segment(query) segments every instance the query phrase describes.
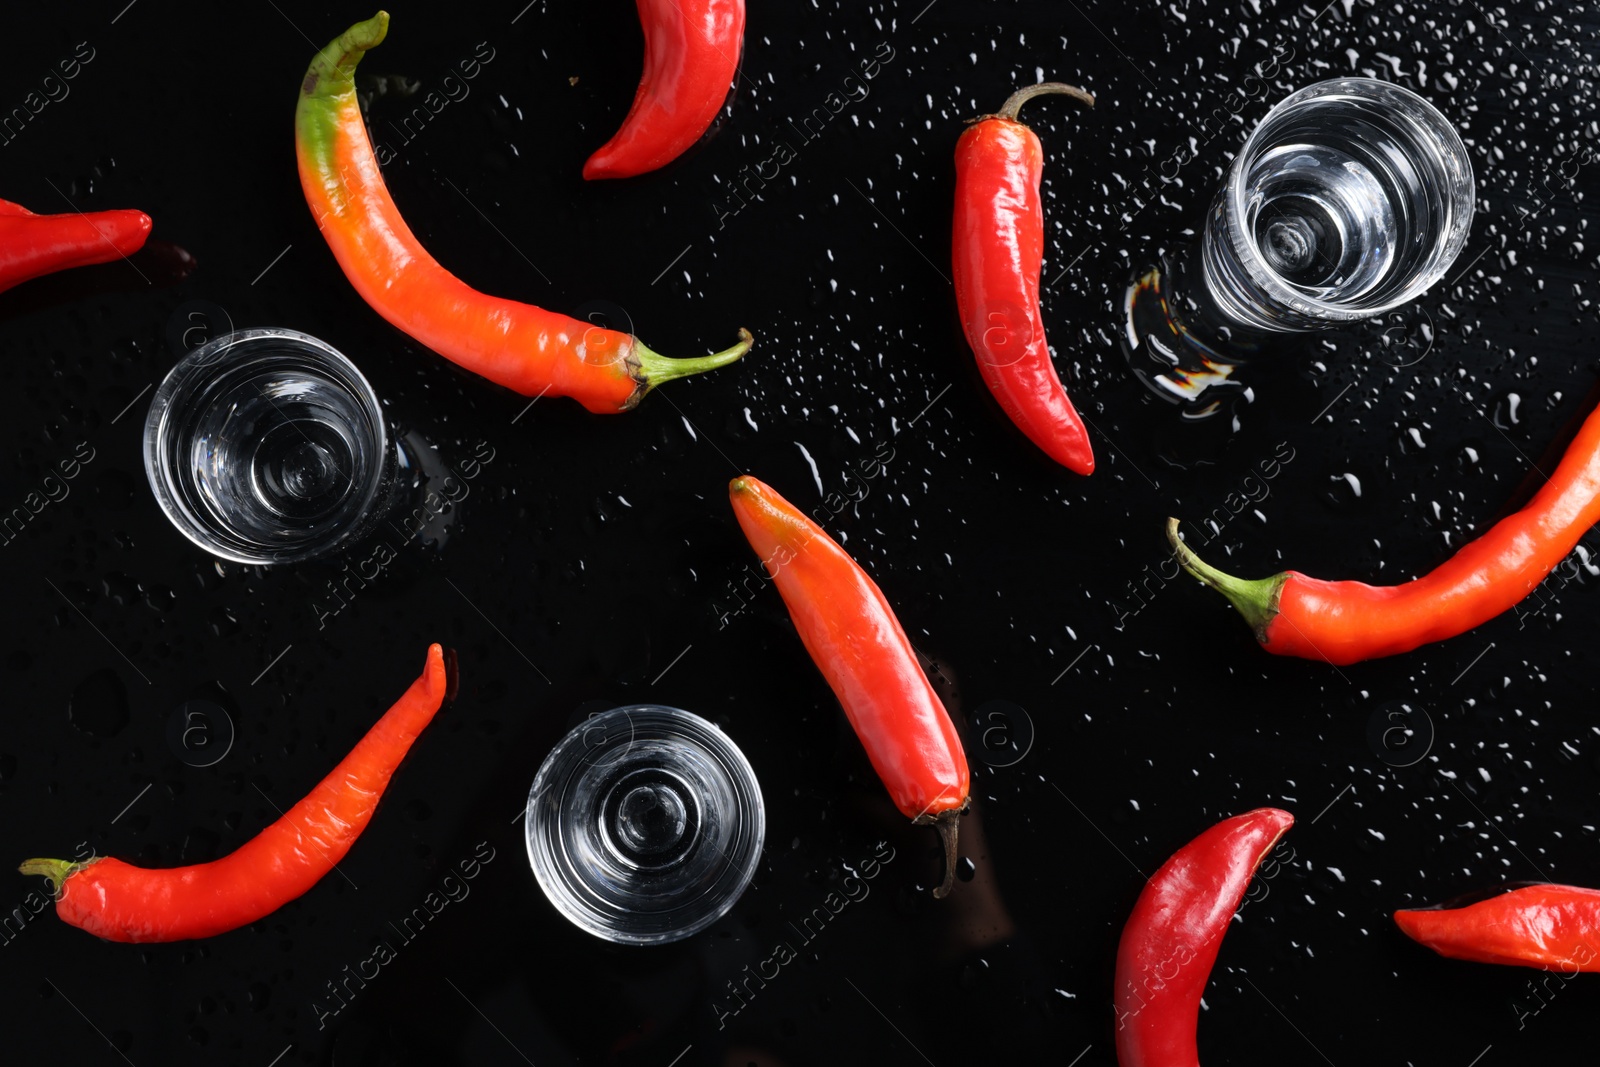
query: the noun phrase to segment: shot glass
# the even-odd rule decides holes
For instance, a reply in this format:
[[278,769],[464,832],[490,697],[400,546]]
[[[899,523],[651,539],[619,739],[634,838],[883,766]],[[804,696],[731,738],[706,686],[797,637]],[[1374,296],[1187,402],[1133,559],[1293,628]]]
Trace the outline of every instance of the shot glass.
[[246,329],[219,336],[182,357],[159,386],[145,423],[144,454],[147,477],[163,512],[184,536],[216,557],[245,564],[294,563],[332,555],[371,531],[391,505],[399,459],[374,390],[350,360],[317,337],[286,329]]
[[764,810],[759,786],[747,759],[717,726],[686,711],[654,705],[620,707],[591,717],[567,734],[549,754],[534,779],[525,814],[526,843],[535,877],[550,902],[571,922],[599,938],[623,944],[660,944],[685,939],[706,928],[729,911],[753,878],[764,839]]
[[1442,277],[1465,244],[1474,210],[1474,179],[1465,146],[1456,130],[1428,101],[1408,90],[1373,78],[1339,78],[1301,88],[1276,105],[1248,137],[1211,207],[1198,242],[1138,277],[1126,300],[1128,343],[1177,372],[1159,384],[1176,395],[1228,375],[1230,366],[1300,334],[1380,316],[1416,298]]

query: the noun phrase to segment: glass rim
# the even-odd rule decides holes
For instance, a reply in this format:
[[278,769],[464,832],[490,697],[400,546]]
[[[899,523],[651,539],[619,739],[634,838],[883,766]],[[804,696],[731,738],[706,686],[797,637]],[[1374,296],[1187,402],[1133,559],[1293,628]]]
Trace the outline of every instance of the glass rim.
[[[334,364],[359,396],[375,427],[379,457],[387,453],[391,444],[380,398],[353,361],[324,340],[298,330],[276,327],[254,327],[233,330],[211,339],[180,357],[164,376],[153,397],[145,418],[143,456],[146,475],[158,504],[166,518],[187,540],[216,558],[245,565],[267,565],[303,562],[331,554],[350,540],[360,524],[353,523],[328,542],[307,550],[251,553],[217,540],[172,486],[177,482],[162,443],[168,435],[168,415],[174,400],[208,367],[221,366],[232,349],[267,340],[291,342]],[[383,463],[378,462],[364,489],[357,515],[372,508],[383,488]]]
[[[1231,239],[1248,274],[1273,299],[1328,321],[1357,321],[1383,314],[1414,300],[1442,277],[1465,245],[1475,212],[1476,184],[1470,157],[1458,129],[1431,101],[1409,88],[1381,79],[1365,77],[1341,77],[1319,81],[1296,90],[1276,103],[1257,123],[1231,163],[1224,188]],[[1254,240],[1244,233],[1246,164],[1258,151],[1269,123],[1289,107],[1336,93],[1359,99],[1401,104],[1405,114],[1437,141],[1442,155],[1459,159],[1463,165],[1461,185],[1441,191],[1452,210],[1451,225],[1431,257],[1436,266],[1419,273],[1409,284],[1381,303],[1355,308],[1348,304],[1307,295],[1267,264]]]
[[[664,704],[630,704],[591,715],[563,734],[540,764],[523,810],[524,842],[536,883],[552,906],[573,925],[591,935],[611,943],[642,946],[675,943],[698,934],[728,914],[744,894],[758,869],[765,842],[765,806],[759,780],[743,751],[719,725],[692,712]],[[753,843],[749,861],[736,871],[731,890],[718,906],[685,925],[664,931],[620,931],[597,920],[599,912],[586,906],[578,894],[557,891],[547,880],[547,858],[541,858],[534,831],[535,807],[549,790],[561,756],[583,743],[588,732],[625,721],[630,730],[630,744],[636,737],[634,715],[657,712],[661,723],[691,728],[694,738],[708,740],[715,756],[728,764],[733,783],[747,788],[750,796],[750,838]]]

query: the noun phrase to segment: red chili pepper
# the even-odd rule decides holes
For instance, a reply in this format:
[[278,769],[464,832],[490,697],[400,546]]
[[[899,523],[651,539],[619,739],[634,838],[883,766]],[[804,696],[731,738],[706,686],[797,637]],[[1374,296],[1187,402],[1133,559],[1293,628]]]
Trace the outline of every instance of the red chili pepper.
[[1464,907],[1404,910],[1394,912],[1394,921],[1407,936],[1446,957],[1487,963],[1600,972],[1600,890],[1541,883],[1517,888]]
[[953,269],[958,308],[966,337],[976,357],[982,378],[1009,418],[1041,449],[1072,471],[1088,476],[1094,469],[1094,456],[1084,424],[1070,401],[1051,360],[1039,304],[1039,282],[1043,253],[1043,219],[1040,195],[1043,156],[1039,138],[1015,117],[1023,103],[1040,94],[1068,94],[1092,107],[1095,98],[1081,89],[1059,83],[1042,83],[1014,92],[997,115],[980,117],[961,137],[956,148],[956,195],[953,234]]
[[258,921],[308,891],[343,858],[369,822],[397,766],[444,701],[449,685],[443,649],[436,643],[429,648],[424,672],[354,748],[310,794],[257,836],[227,856],[208,863],[168,869],[143,869],[110,857],[78,863],[52,859],[30,859],[19,866],[22,873],[48,877],[56,891],[57,913],[62,920],[107,940],[122,942],[163,942],[209,937]]
[[130,209],[39,216],[14,203],[0,200],[0,292],[33,278],[74,267],[104,263],[133,254],[143,246],[152,228],[151,219],[143,212]]
[[599,327],[526,304],[479,293],[445,270],[417,241],[389,195],[370,144],[354,88],[353,74],[364,52],[383,41],[390,17],[383,12],[350,28],[315,57],[302,84],[296,114],[296,147],[303,190],[323,235],[350,281],[370,306],[400,330],[464,368],[527,396],[572,396],[594,413],[629,411],[657,384],[732,363],[750,347],[751,335],[741,329],[739,344],[715,355],[678,360],[662,357],[628,334]]
[[1293,823],[1292,815],[1279,809],[1261,808],[1221,821],[1175,853],[1147,883],[1125,925],[1119,946],[1115,982],[1115,1004],[1118,1021],[1116,1043],[1119,1067],[1198,1067],[1197,1028],[1200,1003],[1223,938],[1258,865]]
[[585,179],[624,178],[655,170],[675,159],[702,137],[728,98],[741,56],[745,23],[745,0],[636,0],[645,38],[644,70],[632,107],[620,130],[588,159],[582,171]]
[[1589,415],[1550,478],[1521,510],[1505,518],[1430,573],[1397,586],[1373,586],[1354,581],[1323,581],[1289,570],[1261,580],[1241,580],[1203,563],[1177,536],[1177,520],[1169,518],[1167,533],[1183,568],[1230,599],[1268,652],[1321,660],[1339,665],[1406,652],[1424,644],[1457,636],[1509,610],[1526,597],[1574,548],[1600,516],[1600,409]]
[[807,650],[833,690],[898,809],[918,825],[935,824],[945,844],[946,874],[933,896],[942,898],[952,889],[956,865],[957,819],[969,806],[969,769],[956,728],[918,663],[915,652],[881,590],[855,561],[817,525],[765,484],[749,475],[730,482],[730,499],[740,527],[774,581]]

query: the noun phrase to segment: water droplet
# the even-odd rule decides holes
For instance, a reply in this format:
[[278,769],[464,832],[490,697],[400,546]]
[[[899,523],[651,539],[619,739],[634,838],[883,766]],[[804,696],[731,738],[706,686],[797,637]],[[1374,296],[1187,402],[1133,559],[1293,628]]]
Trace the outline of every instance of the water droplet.
[[227,637],[238,633],[240,629],[240,624],[232,609],[227,607],[218,607],[213,610],[211,617],[210,624],[214,634],[219,637]]
[[74,688],[69,704],[69,719],[76,728],[94,737],[105,738],[113,737],[127,725],[129,716],[126,688],[111,668],[103,668],[90,674]]
[[112,572],[104,577],[101,584],[104,594],[119,606],[126,607],[141,598],[137,583],[127,575],[121,572]]

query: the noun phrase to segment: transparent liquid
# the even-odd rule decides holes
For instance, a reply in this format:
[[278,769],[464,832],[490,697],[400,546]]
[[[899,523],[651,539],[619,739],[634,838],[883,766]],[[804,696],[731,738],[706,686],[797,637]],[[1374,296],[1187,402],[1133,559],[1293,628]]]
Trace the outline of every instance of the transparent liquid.
[[287,368],[270,370],[240,384],[233,398],[223,398],[198,421],[190,445],[190,460],[196,481],[216,515],[230,517],[237,533],[269,542],[283,525],[312,526],[340,518],[342,512],[359,509],[360,499],[352,474],[357,465],[357,444],[351,437],[351,421],[360,419],[359,403],[337,384],[308,372]]
[[1274,108],[1245,142],[1214,208],[1204,237],[1199,287],[1183,282],[1184,311],[1200,323],[1250,330],[1299,331],[1367,317],[1413,299],[1440,277],[1459,252],[1470,224],[1474,191],[1470,166],[1457,132],[1424,99],[1397,87],[1370,79],[1338,79],[1302,89]]
[[385,486],[394,478],[394,461],[375,396],[351,363],[319,341],[284,331],[246,331],[212,342],[184,358],[164,382],[147,424],[147,469],[158,496],[181,531],[217,555],[245,562],[280,562],[321,556],[360,535],[380,513]]
[[708,926],[732,907],[753,875],[764,837],[764,817],[758,783],[741,753],[714,724],[677,709],[635,705],[594,716],[567,735],[550,754],[535,779],[526,814],[526,837],[535,875],[550,901],[575,924],[599,937],[622,943],[658,943],[680,940]]
[[1308,293],[1326,299],[1348,299],[1370,291],[1393,271],[1406,269],[1396,258],[1398,191],[1388,187],[1360,157],[1359,145],[1349,152],[1330,144],[1281,146],[1271,150],[1259,163],[1247,195],[1252,217],[1250,225],[1259,254],[1274,272]]

